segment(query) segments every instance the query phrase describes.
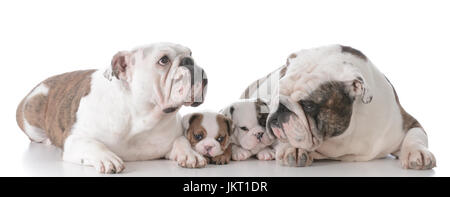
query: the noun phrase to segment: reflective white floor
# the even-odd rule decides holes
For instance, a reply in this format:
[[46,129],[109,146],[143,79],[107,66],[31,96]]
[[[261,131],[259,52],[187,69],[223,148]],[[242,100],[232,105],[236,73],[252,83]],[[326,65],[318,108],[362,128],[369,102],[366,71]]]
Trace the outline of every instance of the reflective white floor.
[[25,148],[22,155],[13,154],[14,159],[2,164],[3,166],[0,170],[0,176],[188,176],[186,177],[195,176],[296,176],[300,177],[311,176],[450,176],[444,171],[440,170],[439,166],[435,169],[426,171],[406,170],[400,168],[399,161],[392,158],[389,158],[367,162],[316,161],[312,166],[303,168],[287,167],[276,165],[275,161],[260,161],[254,160],[235,162],[223,166],[210,165],[202,169],[186,169],[178,167],[175,162],[167,160],[160,160],[140,162],[127,162],[125,171],[121,174],[107,175],[103,175],[99,174],[92,168],[64,162],[61,159],[61,151],[56,147],[33,143],[29,143]]

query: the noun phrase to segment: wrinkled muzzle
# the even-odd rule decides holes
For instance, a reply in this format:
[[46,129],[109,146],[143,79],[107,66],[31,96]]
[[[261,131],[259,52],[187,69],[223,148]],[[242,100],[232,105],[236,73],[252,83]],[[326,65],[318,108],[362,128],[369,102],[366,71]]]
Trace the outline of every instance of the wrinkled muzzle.
[[295,103],[291,102],[287,99],[283,99],[283,101],[280,101],[275,111],[271,112],[268,117],[267,124],[267,130],[273,135],[277,137],[280,141],[285,142],[289,142],[293,146],[297,148],[301,148],[306,150],[311,151],[315,150],[321,144],[322,140],[315,125],[315,121],[311,118],[307,117],[301,107],[297,107]]
[[171,94],[174,103],[178,103],[182,104],[186,106],[191,106],[196,107],[203,103],[205,98],[207,87],[208,80],[206,74],[203,69],[195,65],[191,57],[186,57],[181,60],[180,64],[177,69],[172,83]]

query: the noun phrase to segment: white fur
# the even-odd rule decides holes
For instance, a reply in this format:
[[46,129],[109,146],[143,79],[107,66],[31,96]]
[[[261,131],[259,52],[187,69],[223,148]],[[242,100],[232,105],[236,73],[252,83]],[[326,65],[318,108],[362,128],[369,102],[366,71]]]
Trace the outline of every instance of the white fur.
[[[267,134],[266,128],[261,126],[258,124],[256,108],[255,105],[256,99],[241,99],[222,110],[223,114],[232,119],[234,126],[234,131],[231,139],[233,144],[232,151],[232,160],[245,160],[254,155],[257,155],[257,158],[261,160],[270,160],[275,158],[273,153],[271,155],[271,145],[275,140]],[[258,133],[264,133],[261,142],[256,137]],[[230,113],[230,109],[232,106],[234,109],[233,114]],[[249,131],[244,131],[241,127],[247,127]],[[268,110],[264,108],[260,110],[267,110],[261,112],[268,113]]]
[[[24,126],[24,129],[26,133],[29,137],[30,139],[36,142],[45,142],[46,144],[50,144],[50,143],[46,134],[44,130],[40,128],[35,127],[29,124],[27,120],[24,118],[23,122]],[[26,99],[24,103],[26,104],[29,99],[34,97],[34,96],[42,94],[45,96],[48,94],[49,89],[46,85],[41,83],[26,97]],[[23,106],[22,111],[24,108]],[[23,117],[25,117],[24,114]]]
[[[182,57],[189,56],[190,50],[182,46],[168,43],[161,43],[135,49],[132,54],[136,64],[129,65],[126,76],[126,81],[107,76],[112,73],[108,69],[104,71],[97,71],[92,74],[90,93],[81,99],[76,116],[77,120],[64,144],[63,160],[93,166],[101,173],[121,172],[124,168],[123,161],[131,161],[156,159],[165,157],[177,161],[181,167],[202,167],[206,165],[206,160],[191,149],[189,144],[182,134],[181,116],[176,112],[166,114],[162,110],[168,107],[183,105],[187,99],[181,97],[191,97],[186,93],[190,92],[190,75],[185,68],[178,67],[179,62]],[[168,55],[173,61],[171,66],[162,67],[154,64],[164,54]],[[185,89],[180,91],[173,91],[171,87]]]
[[27,100],[35,96],[40,94],[47,95],[49,90],[49,89],[46,85],[41,83],[42,84],[40,84],[27,96]]
[[[202,114],[203,118],[201,124],[201,125],[206,131],[206,136],[202,136],[204,137],[194,146],[194,150],[203,155],[213,157],[223,154],[223,149],[222,151],[221,145],[217,140],[217,139],[219,132],[219,126],[217,122],[217,116],[220,114],[213,112],[205,111],[203,112],[198,112],[196,113]],[[183,117],[183,120],[185,129],[188,129],[189,125],[188,121],[192,115],[193,113],[192,114],[188,114]],[[207,147],[212,147],[209,151],[205,148]]]
[[[216,140],[216,138],[219,132],[219,127],[217,123],[217,115],[216,113],[208,112],[203,112],[203,119],[201,125],[206,129],[207,133],[207,134],[201,141],[196,144],[195,149],[198,152],[204,155],[215,156],[219,155],[223,153],[220,143]],[[206,148],[208,146],[212,147],[208,154],[208,152]]]
[[44,130],[41,129],[33,126],[28,123],[28,120],[27,122],[25,118],[23,122],[24,126],[24,129],[26,133],[29,137],[32,140],[36,142],[43,142],[47,140],[48,138]]
[[[311,153],[318,159],[328,158],[346,161],[366,161],[387,156],[389,154],[400,151],[403,166],[413,168],[406,163],[417,160],[422,153],[426,161],[417,161],[418,164],[431,166],[435,164],[434,156],[428,151],[426,143],[426,136],[421,128],[415,128],[403,132],[402,125],[403,121],[399,107],[396,102],[393,89],[382,73],[368,60],[366,61],[349,53],[342,52],[340,45],[332,45],[318,48],[303,50],[296,53],[296,57],[288,60],[290,64],[285,76],[279,82],[279,94],[265,95],[272,98],[270,107],[272,113],[276,110],[280,101],[288,108],[298,115],[295,120],[288,122],[288,126],[297,126],[292,131],[285,134],[291,144],[280,143],[277,149],[277,160],[287,159],[283,156],[293,153],[292,146],[316,152]],[[353,111],[349,127],[343,134],[324,140],[318,147],[313,145],[317,140],[305,132],[308,126],[302,111],[296,102],[306,97],[323,82],[334,81],[350,82],[358,78],[363,79],[364,83],[358,85],[359,89],[351,94],[356,97],[353,107]],[[289,164],[287,160],[280,163]],[[298,125],[291,123],[293,121]]]

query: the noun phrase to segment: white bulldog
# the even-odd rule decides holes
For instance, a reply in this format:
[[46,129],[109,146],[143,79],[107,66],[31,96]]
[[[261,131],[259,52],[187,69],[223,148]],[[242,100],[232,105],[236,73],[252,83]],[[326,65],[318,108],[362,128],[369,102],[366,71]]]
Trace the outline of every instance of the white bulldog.
[[231,137],[232,147],[232,159],[238,161],[245,160],[254,155],[260,160],[270,160],[275,159],[275,152],[271,145],[275,142],[274,137],[267,132],[266,125],[267,117],[270,109],[264,100],[258,98],[256,99],[242,99],[235,102],[225,108],[220,112],[233,121],[234,127],[234,131]]
[[254,97],[259,96],[271,98],[270,113],[267,122],[268,130],[281,141],[276,148],[276,160],[283,165],[296,166],[309,166],[314,159],[332,159],[346,161],[366,161],[384,157],[390,154],[399,157],[403,168],[416,169],[430,169],[436,166],[436,161],[434,156],[428,149],[427,135],[416,119],[406,112],[400,104],[395,90],[388,80],[369,60],[363,53],[350,47],[338,45],[333,45],[301,51],[291,54],[284,66],[253,84],[243,93],[248,97]]
[[84,165],[93,166],[101,173],[118,173],[124,169],[123,161],[132,161],[156,159],[163,157],[177,161],[180,166],[193,168],[206,166],[206,159],[192,149],[188,141],[183,135],[181,120],[178,110],[182,105],[191,106],[197,106],[201,104],[206,93],[207,79],[203,70],[194,64],[191,54],[191,50],[183,46],[169,43],[158,43],[151,45],[137,48],[131,51],[121,51],[114,56],[110,67],[105,70],[84,70],[71,72],[51,77],[37,85],[22,101],[18,106],[16,116],[18,125],[32,141],[52,144],[63,149],[63,160]]

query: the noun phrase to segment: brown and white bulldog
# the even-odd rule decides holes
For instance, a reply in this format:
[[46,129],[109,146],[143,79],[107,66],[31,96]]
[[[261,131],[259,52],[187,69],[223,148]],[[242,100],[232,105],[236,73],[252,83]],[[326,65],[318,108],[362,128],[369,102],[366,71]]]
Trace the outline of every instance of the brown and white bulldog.
[[208,161],[208,163],[220,165],[229,163],[231,156],[231,137],[233,130],[233,125],[232,120],[219,113],[204,111],[206,112],[197,112],[188,114],[183,117],[183,124],[184,134],[189,141],[193,149],[204,156]]
[[287,60],[286,64],[274,72],[252,84],[244,93],[244,97],[262,97],[271,100],[269,117],[266,124],[269,132],[278,138],[279,142],[276,147],[276,160],[283,165],[296,166],[306,166],[311,164],[314,159],[332,159],[346,161],[366,161],[384,157],[390,154],[399,157],[403,168],[418,169],[430,169],[436,166],[435,156],[428,150],[428,141],[425,131],[415,118],[408,114],[400,104],[395,89],[385,76],[377,69],[363,53],[350,47],[338,45],[332,45],[304,50],[291,54]]
[[180,166],[187,167],[202,167],[206,165],[206,161],[204,157],[192,150],[188,140],[183,136],[181,118],[178,111],[181,106],[197,106],[201,104],[206,93],[207,79],[203,69],[195,65],[194,61],[191,56],[191,50],[183,46],[170,43],[157,43],[147,46],[137,48],[131,51],[121,51],[114,56],[110,66],[105,70],[83,70],[66,73],[51,77],[37,85],[22,101],[18,106],[16,116],[18,125],[32,141],[52,144],[63,149],[63,160],[89,166],[94,166],[100,173],[114,173],[121,172],[124,168],[123,161],[131,161],[157,159],[163,157],[177,161]]

